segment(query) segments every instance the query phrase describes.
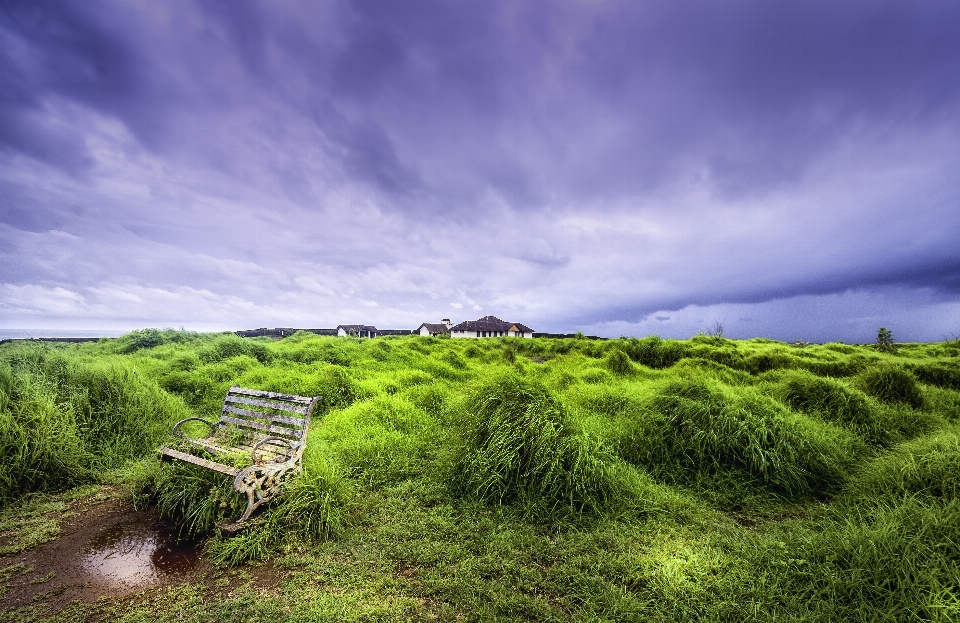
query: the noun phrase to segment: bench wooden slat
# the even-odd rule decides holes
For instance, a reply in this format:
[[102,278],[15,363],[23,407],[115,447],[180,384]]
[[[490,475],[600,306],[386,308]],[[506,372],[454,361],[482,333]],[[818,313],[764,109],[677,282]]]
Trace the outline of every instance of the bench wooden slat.
[[162,454],[168,456],[194,464],[235,477],[239,473],[240,469],[221,464],[170,448],[164,447],[161,451]]
[[302,437],[303,433],[303,429],[286,428],[278,426],[273,426],[250,420],[246,420],[225,416],[221,416],[220,421],[230,423],[242,427],[250,428],[293,437],[298,439]]
[[265,419],[277,422],[288,423],[301,428],[305,425],[305,418],[295,418],[287,416],[270,414],[224,405],[223,412],[227,412],[261,419]]
[[239,403],[285,411],[289,411],[305,415],[309,409],[309,405],[289,404],[262,400],[227,394],[224,402]]
[[309,405],[314,399],[310,397],[264,391],[236,386],[232,386],[229,391],[230,394],[240,394],[258,397],[279,399],[291,402],[295,402]]
[[[254,439],[251,443],[245,443],[234,447],[226,448],[203,439],[185,439],[185,441],[215,454],[231,454],[238,453],[250,455],[258,439]],[[258,452],[266,455],[281,456],[287,457],[293,450],[289,444],[277,442],[268,442],[258,446]],[[264,434],[258,437],[266,437]]]

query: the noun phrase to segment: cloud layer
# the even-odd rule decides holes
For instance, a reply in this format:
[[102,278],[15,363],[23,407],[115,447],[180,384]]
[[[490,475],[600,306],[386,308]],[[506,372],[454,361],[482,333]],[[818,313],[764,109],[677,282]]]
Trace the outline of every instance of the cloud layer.
[[726,327],[740,337],[866,341],[884,324],[904,339],[935,340],[960,328],[960,44],[951,26],[960,22],[960,6],[946,2],[654,2],[612,1],[450,3],[176,1],[158,4],[116,2],[7,2],[0,9],[0,324],[7,326],[244,328],[259,326],[331,326],[348,321],[408,328],[446,316],[465,319],[491,313],[544,330],[686,336],[726,314]]

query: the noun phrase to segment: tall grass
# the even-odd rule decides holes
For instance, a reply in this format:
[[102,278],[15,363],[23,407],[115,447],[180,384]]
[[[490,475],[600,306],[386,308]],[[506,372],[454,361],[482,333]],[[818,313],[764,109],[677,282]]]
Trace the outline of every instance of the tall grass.
[[[806,371],[790,371],[781,375],[774,393],[787,404],[794,409],[849,428],[871,444],[887,446],[913,437],[937,425],[939,418],[929,413],[917,412],[900,400],[876,401],[848,382],[816,376]],[[874,393],[885,391],[881,375],[871,373],[865,376],[875,385],[871,388]],[[906,385],[908,395],[912,395],[916,385],[908,379]],[[922,398],[918,397],[917,401],[922,403]],[[882,385],[879,390],[876,384]]]
[[[150,330],[99,343],[45,348],[0,346],[0,504],[31,491],[51,491],[111,474],[151,498],[185,537],[203,539],[212,558],[223,565],[287,554],[330,569],[330,585],[375,599],[404,593],[472,616],[450,604],[489,604],[489,617],[706,620],[949,620],[958,618],[958,416],[960,404],[954,351],[941,345],[901,345],[895,354],[844,344],[792,346],[768,340],[691,339],[443,340],[416,336],[366,340],[299,334],[280,341]],[[153,454],[176,419],[190,414],[215,418],[231,384],[322,397],[311,424],[303,473],[236,538],[215,535],[215,521],[240,515],[245,501],[220,474],[180,464],[156,464]],[[411,580],[395,574],[399,561],[416,572]]]
[[285,488],[274,503],[255,518],[252,525],[234,538],[217,538],[208,544],[208,552],[216,563],[230,565],[267,558],[281,542],[295,543],[301,546],[312,541],[334,538],[344,529],[345,507],[350,495],[349,483],[342,477],[335,464],[326,457],[318,444],[310,445],[304,459],[304,473]]
[[514,502],[529,503],[541,507],[548,514],[561,510],[584,511],[600,511],[611,504],[617,488],[612,468],[613,456],[598,443],[579,432],[562,404],[542,385],[508,372],[490,377],[474,389],[463,406],[464,447],[453,474],[457,490],[498,505]]
[[860,374],[857,379],[864,391],[882,401],[892,404],[901,403],[916,409],[922,408],[924,403],[923,397],[914,375],[908,370],[900,366],[887,364],[882,364],[867,369]]
[[84,364],[72,360],[53,350],[33,348],[16,350],[8,363],[0,364],[0,445],[4,459],[0,464],[0,503],[5,503],[24,492],[53,489],[97,479],[104,471],[153,451],[175,421],[188,415],[185,405],[131,367],[119,362],[95,362]]
[[854,435],[830,425],[791,412],[775,401],[758,393],[754,388],[733,388],[711,380],[684,379],[670,383],[654,395],[645,414],[635,419],[621,441],[621,454],[629,461],[645,467],[658,477],[669,482],[682,482],[698,473],[712,474],[733,469],[742,471],[780,492],[794,497],[828,492],[842,483],[850,469],[865,452],[863,445]]

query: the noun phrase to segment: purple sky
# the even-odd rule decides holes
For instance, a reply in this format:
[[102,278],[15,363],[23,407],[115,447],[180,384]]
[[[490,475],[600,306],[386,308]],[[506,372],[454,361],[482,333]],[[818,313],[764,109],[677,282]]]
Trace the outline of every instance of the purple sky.
[[483,2],[451,0],[365,2],[118,1],[0,2],[0,327],[91,328],[184,327],[200,330],[363,323],[407,329],[448,316],[456,321],[492,314],[546,331],[687,337],[722,321],[729,336],[864,342],[885,325],[898,340],[941,340],[960,331],[960,2],[587,0]]

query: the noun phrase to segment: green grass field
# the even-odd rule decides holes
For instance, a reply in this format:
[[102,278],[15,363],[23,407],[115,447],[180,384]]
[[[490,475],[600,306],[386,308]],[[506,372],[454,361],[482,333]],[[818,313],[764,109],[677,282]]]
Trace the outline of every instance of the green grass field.
[[[98,483],[124,483],[138,505],[155,505],[222,566],[246,565],[267,559],[292,573],[280,591],[259,595],[254,588],[209,600],[189,585],[170,591],[166,598],[120,607],[74,604],[60,613],[34,608],[0,615],[0,620],[109,618],[116,621],[513,620],[665,621],[960,621],[960,343],[900,344],[894,353],[840,343],[797,346],[761,339],[743,341],[700,336],[687,340],[488,339],[457,340],[411,336],[363,340],[298,334],[280,341],[148,329],[99,343],[65,346],[4,345],[0,351],[0,503],[13,518],[33,491],[55,492]],[[226,389],[233,385],[322,397],[312,422],[303,477],[248,530],[229,540],[214,534],[213,523],[243,508],[226,483],[208,471],[158,463],[154,454],[175,421],[190,415],[217,417]]]

